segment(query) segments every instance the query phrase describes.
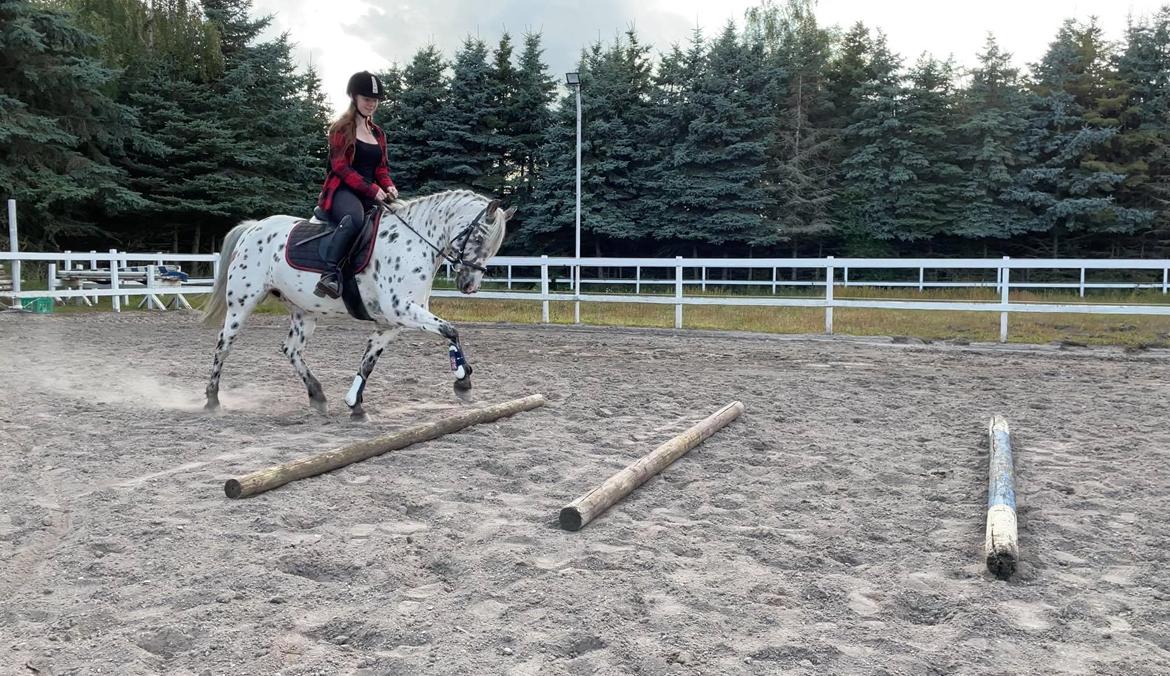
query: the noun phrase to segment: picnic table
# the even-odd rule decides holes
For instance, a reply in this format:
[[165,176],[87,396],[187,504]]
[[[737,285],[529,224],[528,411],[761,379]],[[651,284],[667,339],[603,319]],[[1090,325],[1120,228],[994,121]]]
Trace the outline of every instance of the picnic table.
[[[137,308],[145,306],[149,309],[163,309],[170,308],[194,309],[180,291],[183,284],[189,281],[189,275],[176,265],[146,265],[121,267],[117,269],[118,289],[141,287],[156,290],[162,287],[170,287],[176,290],[165,292],[172,297],[169,303],[164,303],[160,297],[161,293],[145,293]],[[50,275],[50,290],[56,290],[59,283],[67,289],[85,290],[90,289],[109,289],[114,288],[110,269],[94,268],[90,269],[66,269]],[[93,306],[95,300],[83,295],[79,299],[87,305]]]

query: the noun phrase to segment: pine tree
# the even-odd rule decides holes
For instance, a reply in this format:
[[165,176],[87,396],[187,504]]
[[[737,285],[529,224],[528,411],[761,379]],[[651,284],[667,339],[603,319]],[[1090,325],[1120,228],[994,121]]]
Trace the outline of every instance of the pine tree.
[[134,133],[134,112],[114,101],[107,93],[117,74],[86,54],[98,49],[96,37],[79,29],[70,15],[37,2],[0,0],[0,72],[6,73],[0,83],[0,195],[18,200],[23,236],[38,244],[57,245],[67,238],[99,233],[93,224],[106,217],[140,208],[146,203],[139,194],[125,187],[126,177],[110,161],[121,156]]
[[1011,66],[1010,55],[1002,51],[993,36],[988,35],[984,50],[979,56],[979,65],[970,72],[970,85],[960,94],[959,163],[966,178],[962,185],[961,212],[952,230],[953,234],[969,238],[991,238],[1004,239],[1032,231],[1042,227],[1028,211],[1006,199],[1005,194],[1018,181],[1018,172],[1027,160],[1017,148],[1023,131],[1026,118],[1026,102],[1017,70]]
[[408,195],[420,195],[435,191],[433,183],[438,179],[437,167],[432,158],[432,151],[428,143],[433,138],[427,125],[441,114],[449,94],[444,71],[446,65],[437,49],[432,44],[418,51],[403,71],[402,90],[397,108],[398,120],[397,126],[387,130],[388,138],[387,154],[392,162],[393,178],[400,191]]
[[749,34],[766,50],[765,73],[775,106],[775,133],[769,151],[766,187],[772,205],[767,216],[780,238],[790,244],[795,255],[800,240],[825,237],[834,227],[828,210],[834,194],[834,174],[833,153],[840,133],[832,128],[832,110],[826,75],[832,42],[831,34],[817,25],[813,0],[790,0],[783,8],[767,3],[756,10],[754,28],[749,24]]
[[421,189],[425,192],[446,189],[464,188],[484,192],[491,192],[498,186],[492,185],[491,172],[495,149],[492,127],[496,118],[496,109],[493,104],[486,45],[478,39],[468,38],[456,54],[449,95],[445,99],[439,113],[425,123],[424,128],[428,134],[429,159],[435,178]]

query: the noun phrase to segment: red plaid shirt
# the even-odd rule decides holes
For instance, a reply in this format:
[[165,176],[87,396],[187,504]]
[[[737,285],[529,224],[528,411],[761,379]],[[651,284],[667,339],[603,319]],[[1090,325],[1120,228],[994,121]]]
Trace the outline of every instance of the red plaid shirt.
[[318,205],[326,211],[330,210],[335,192],[343,184],[356,194],[373,200],[379,188],[386,190],[395,185],[389,175],[386,157],[386,142],[385,135],[379,127],[371,123],[372,131],[381,151],[381,160],[375,171],[375,183],[367,182],[352,166],[356,146],[352,142],[347,145],[343,134],[339,132],[328,136],[329,150],[329,170],[319,197]]

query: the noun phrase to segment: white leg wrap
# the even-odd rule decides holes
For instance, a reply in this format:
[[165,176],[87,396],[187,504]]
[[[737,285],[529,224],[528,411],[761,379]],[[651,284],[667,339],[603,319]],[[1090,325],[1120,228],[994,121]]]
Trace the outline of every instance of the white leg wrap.
[[454,372],[456,379],[463,379],[466,375],[466,368],[463,366],[459,366]]
[[350,407],[355,406],[358,402],[358,397],[364,384],[363,378],[357,374],[345,398],[346,404]]

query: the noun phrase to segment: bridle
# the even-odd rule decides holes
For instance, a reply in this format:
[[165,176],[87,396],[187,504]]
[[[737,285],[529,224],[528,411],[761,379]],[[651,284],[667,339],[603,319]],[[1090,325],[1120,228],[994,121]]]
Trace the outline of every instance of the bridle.
[[[482,219],[486,214],[489,207],[499,203],[494,201],[478,212],[471,222],[454,236],[448,246],[441,249],[414,228],[385,202],[379,202],[382,208],[394,215],[405,227],[417,236],[458,271],[464,266],[480,272],[487,272],[486,268],[479,264],[466,260],[466,249],[472,235],[479,226],[486,227]],[[452,255],[448,250],[454,248],[456,243],[462,237],[462,242],[458,248],[458,257]]]

